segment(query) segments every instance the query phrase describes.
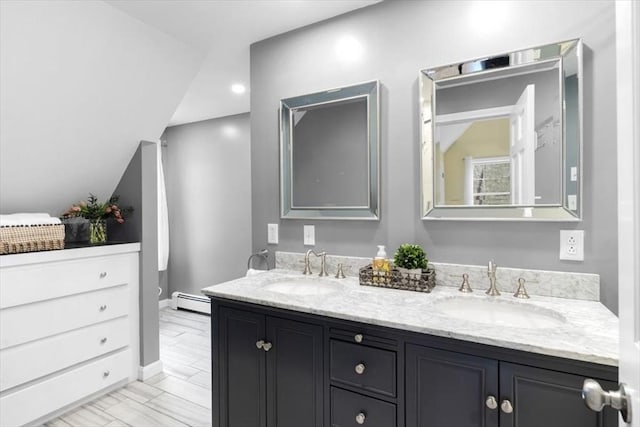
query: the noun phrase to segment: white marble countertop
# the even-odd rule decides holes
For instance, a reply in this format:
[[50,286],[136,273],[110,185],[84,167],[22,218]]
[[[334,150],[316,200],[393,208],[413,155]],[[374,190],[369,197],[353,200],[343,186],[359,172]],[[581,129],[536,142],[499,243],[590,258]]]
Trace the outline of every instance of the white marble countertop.
[[[469,294],[464,294],[451,287],[438,286],[429,294],[409,291],[360,286],[357,278],[349,277],[345,279],[323,278],[304,276],[299,272],[284,270],[273,270],[208,287],[201,290],[205,295],[239,301],[382,326],[524,351],[614,366],[618,366],[618,318],[599,302],[550,297],[534,296],[527,300],[520,300],[505,292],[500,297],[488,297],[481,289]],[[478,299],[497,304],[521,304],[529,306],[527,311],[554,314],[561,321],[559,326],[539,328],[482,323],[455,318],[439,310],[437,305],[451,298],[465,298]],[[264,289],[277,282],[295,279],[315,282],[319,286],[339,287],[338,291],[317,295],[297,295]]]

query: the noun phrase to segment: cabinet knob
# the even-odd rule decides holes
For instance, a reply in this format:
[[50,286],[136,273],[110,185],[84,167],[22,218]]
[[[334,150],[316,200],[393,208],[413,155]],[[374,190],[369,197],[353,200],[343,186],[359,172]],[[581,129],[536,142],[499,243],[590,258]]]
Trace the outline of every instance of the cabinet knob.
[[354,337],[355,342],[360,343],[362,342],[364,337],[363,338],[363,334],[356,334]]
[[105,278],[107,276],[107,272],[101,272],[99,275],[100,278]]
[[110,371],[106,370],[108,371],[104,371],[103,374],[103,378],[107,378],[110,374]]
[[362,375],[365,371],[366,366],[362,363],[360,363],[356,365],[354,369],[357,374]]
[[107,337],[104,337],[100,339],[100,344],[105,344],[107,341]]
[[496,409],[498,405],[497,401],[495,397],[491,395],[489,395],[486,400],[485,403],[487,408],[494,410]]
[[255,343],[257,344],[255,344],[258,349],[262,349],[264,344],[265,344],[264,340],[260,340]]
[[269,342],[265,342],[262,346],[262,347],[264,351],[268,351],[272,348],[272,344]]
[[101,312],[105,311],[107,309],[107,305],[105,304],[101,305],[100,304],[99,311]]
[[366,417],[365,413],[363,412],[361,412],[356,415],[355,420],[357,424],[362,425],[365,423]]
[[513,412],[513,407],[511,403],[508,399],[506,399],[502,401],[501,405],[501,409],[503,413],[509,414]]

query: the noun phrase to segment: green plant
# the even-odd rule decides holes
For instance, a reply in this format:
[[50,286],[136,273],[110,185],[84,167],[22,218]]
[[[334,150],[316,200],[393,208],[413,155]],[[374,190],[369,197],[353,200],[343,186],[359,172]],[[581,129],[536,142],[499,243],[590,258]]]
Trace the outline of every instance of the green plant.
[[81,200],[78,204],[72,205],[63,215],[64,218],[81,217],[91,220],[105,220],[112,217],[120,224],[124,223],[124,214],[134,211],[132,207],[122,208],[117,205],[120,196],[113,196],[106,202],[100,203],[95,195],[90,194],[86,202]]
[[394,254],[394,264],[399,267],[409,269],[426,269],[428,261],[425,253],[421,246],[412,244],[402,244]]

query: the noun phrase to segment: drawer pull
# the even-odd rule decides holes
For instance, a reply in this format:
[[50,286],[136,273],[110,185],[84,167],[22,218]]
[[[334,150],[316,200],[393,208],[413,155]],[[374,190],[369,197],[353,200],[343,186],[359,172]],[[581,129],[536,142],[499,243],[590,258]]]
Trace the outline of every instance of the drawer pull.
[[100,339],[100,344],[105,344],[107,341],[107,337],[104,337]]
[[362,425],[365,423],[366,417],[365,413],[363,412],[361,412],[356,415],[355,420],[357,424]]
[[502,401],[501,405],[501,409],[503,413],[509,414],[513,412],[513,407],[511,403],[508,399],[506,399]]
[[107,305],[105,303],[104,305],[100,305],[99,310],[101,312],[105,311],[107,309]]
[[494,410],[496,409],[498,405],[495,397],[491,395],[489,395],[486,400],[485,403],[487,408]]
[[103,374],[103,378],[107,378],[110,374],[110,371],[106,370],[108,371],[104,371]]
[[358,375],[362,375],[365,371],[366,366],[362,363],[360,363],[356,365],[354,369],[355,371]]
[[362,342],[364,337],[363,336],[362,334],[356,334],[354,337],[354,341],[358,343],[360,343]]
[[100,278],[105,278],[107,276],[107,272],[101,272],[99,275]]

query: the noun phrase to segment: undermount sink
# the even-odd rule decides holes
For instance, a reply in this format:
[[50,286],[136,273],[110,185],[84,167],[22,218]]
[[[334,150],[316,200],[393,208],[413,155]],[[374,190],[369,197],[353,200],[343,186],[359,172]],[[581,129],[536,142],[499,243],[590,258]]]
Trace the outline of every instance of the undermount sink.
[[497,299],[470,297],[455,297],[446,299],[435,304],[436,308],[446,315],[471,322],[495,325],[534,329],[543,329],[557,327],[564,325],[566,321],[562,315],[555,311],[523,303],[513,302]]
[[332,281],[319,279],[291,278],[289,279],[284,279],[264,286],[263,289],[268,291],[290,295],[303,296],[325,295],[339,291],[343,289],[342,285]]

